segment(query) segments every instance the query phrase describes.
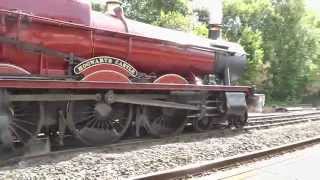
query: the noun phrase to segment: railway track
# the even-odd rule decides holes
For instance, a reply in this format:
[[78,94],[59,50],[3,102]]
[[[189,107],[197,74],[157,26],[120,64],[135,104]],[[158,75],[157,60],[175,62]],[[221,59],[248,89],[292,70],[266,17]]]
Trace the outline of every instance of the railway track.
[[[301,123],[311,121],[320,121],[320,112],[314,112],[310,113],[291,115],[285,115],[270,117],[266,117],[250,118],[247,126],[240,130],[235,130],[222,128],[214,131],[203,132],[199,133],[185,133],[174,137],[178,142],[180,138],[192,136],[193,140],[202,137],[211,137],[218,133],[227,131],[237,133],[241,132],[244,130],[250,130],[257,129],[268,128],[293,124]],[[138,138],[132,139],[127,139],[123,140],[118,143],[96,147],[81,147],[77,146],[76,148],[71,148],[65,149],[57,148],[58,150],[43,154],[31,155],[23,156],[19,156],[6,160],[0,161],[0,166],[5,167],[3,166],[13,165],[21,161],[26,160],[35,160],[47,157],[52,157],[61,156],[73,153],[79,153],[91,151],[97,151],[101,149],[113,149],[125,147],[129,147],[142,146],[146,144],[154,144],[172,141],[173,137],[168,137],[166,138],[158,139],[148,138],[140,139],[142,138],[136,139]]]
[[312,115],[320,115],[320,111],[309,111],[311,112],[299,113],[291,113],[281,114],[283,113],[279,114],[265,115],[254,116],[250,117],[249,115],[249,122],[252,121],[263,121],[273,119],[289,118],[292,117],[300,117]]
[[288,125],[293,124],[306,122],[311,121],[319,121],[320,119],[320,113],[318,112],[313,112],[315,113],[302,114],[284,115],[280,116],[264,117],[254,118],[250,118],[246,127],[243,128],[246,129],[254,129],[267,128],[279,126]]
[[261,160],[262,158],[274,156],[300,148],[312,145],[320,142],[320,135],[314,138],[301,141],[298,142],[264,150],[253,152],[245,154],[234,156],[227,158],[205,162],[201,164],[198,164],[186,166],[175,169],[139,176],[131,178],[131,180],[151,180],[178,179],[182,179],[189,176],[194,176],[210,171],[214,171],[223,169],[230,168],[237,166],[240,164],[247,164],[251,162]]

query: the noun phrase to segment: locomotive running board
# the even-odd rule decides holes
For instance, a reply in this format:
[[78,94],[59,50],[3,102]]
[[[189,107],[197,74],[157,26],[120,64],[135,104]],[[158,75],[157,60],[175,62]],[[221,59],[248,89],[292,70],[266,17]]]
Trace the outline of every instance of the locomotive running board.
[[0,88],[28,89],[40,89],[63,90],[127,90],[150,91],[160,91],[164,92],[179,91],[192,91],[223,92],[242,92],[248,95],[252,94],[252,88],[247,86],[234,86],[212,85],[204,85],[182,84],[166,84],[144,83],[131,83],[109,82],[96,82],[68,80],[38,80],[4,79],[0,79]]
[[[150,106],[180,109],[197,110],[201,110],[201,107],[192,105],[166,101],[164,97],[155,96],[154,92],[163,92],[169,95],[171,91],[172,93],[182,91],[187,93],[208,92],[239,92],[244,94],[242,95],[250,95],[251,91],[250,87],[242,86],[216,86],[218,85],[205,86],[178,84],[163,84],[141,83],[127,83],[105,82],[68,81],[52,80],[18,80],[12,79],[10,80],[6,79],[0,80],[0,88],[4,89],[19,89],[24,90],[29,89],[38,90],[42,89],[61,90],[101,90],[108,92],[113,90],[118,91],[125,91],[128,93],[133,90],[136,94],[112,94],[112,102],[109,103],[117,102]],[[96,94],[73,94],[70,91],[70,94],[65,93],[59,94],[52,94],[48,93],[44,94],[30,94],[8,95],[8,100],[13,101],[41,101],[45,102],[64,101],[73,101],[96,100],[107,100],[111,97],[102,97]],[[153,94],[153,97],[148,96],[148,94]]]

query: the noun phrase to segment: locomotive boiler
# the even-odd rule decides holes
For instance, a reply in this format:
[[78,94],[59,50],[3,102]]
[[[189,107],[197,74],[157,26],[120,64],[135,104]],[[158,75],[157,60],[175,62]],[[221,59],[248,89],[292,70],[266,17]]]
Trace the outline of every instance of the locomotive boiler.
[[[226,122],[231,126],[242,127],[247,121],[247,102],[252,93],[251,88],[246,86],[231,86],[232,82],[239,79],[245,70],[246,54],[240,45],[228,42],[203,38],[177,31],[161,28],[127,19],[119,6],[110,13],[93,12],[90,2],[86,0],[1,0],[0,5],[0,103],[1,123],[0,131],[2,147],[14,149],[16,141],[26,146],[41,133],[48,137],[56,137],[62,146],[65,134],[72,134],[83,142],[90,145],[110,143],[117,141],[130,129],[134,129],[138,137],[142,129],[156,137],[168,136],[180,133],[189,121],[197,131],[208,130],[216,124]],[[207,79],[213,74],[219,81],[211,82]]]

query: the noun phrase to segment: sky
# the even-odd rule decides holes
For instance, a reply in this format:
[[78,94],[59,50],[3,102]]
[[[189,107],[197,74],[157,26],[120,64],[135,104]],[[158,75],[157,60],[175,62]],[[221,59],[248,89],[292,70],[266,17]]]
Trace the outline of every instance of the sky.
[[309,7],[314,10],[319,14],[320,14],[320,0],[309,0],[308,4],[308,8]]

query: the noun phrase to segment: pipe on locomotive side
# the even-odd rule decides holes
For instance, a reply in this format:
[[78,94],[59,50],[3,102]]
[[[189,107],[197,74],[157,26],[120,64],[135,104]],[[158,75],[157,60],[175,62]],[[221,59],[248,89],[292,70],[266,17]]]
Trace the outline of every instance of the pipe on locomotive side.
[[[16,21],[8,20],[2,12],[1,17],[5,19],[2,25],[8,27],[2,34],[19,39],[23,41],[44,45],[45,47],[50,48],[64,52],[71,52],[78,56],[89,59],[93,57],[107,55],[126,60],[140,72],[149,73],[155,73],[159,75],[173,73],[188,77],[193,74],[199,77],[210,74],[220,74],[226,67],[230,68],[232,80],[236,80],[245,69],[245,52],[239,45],[219,40],[212,40],[181,32],[158,27],[142,23],[127,19],[122,19],[114,14],[105,14],[98,12],[92,11],[90,2],[83,0],[57,0],[53,1],[35,0],[2,0],[0,3],[0,9],[11,10],[15,9],[20,12],[71,23],[69,27],[58,23],[54,23],[49,26],[45,23],[37,21],[35,17],[23,14],[33,20],[23,26],[19,25],[18,17]],[[34,74],[57,75],[66,75],[67,64],[64,60],[46,56],[42,57],[25,53],[12,47],[2,45],[0,57],[1,62],[18,65]],[[229,53],[216,53],[207,49],[220,48]],[[81,26],[71,26],[73,24]]]

